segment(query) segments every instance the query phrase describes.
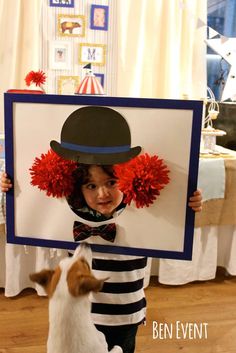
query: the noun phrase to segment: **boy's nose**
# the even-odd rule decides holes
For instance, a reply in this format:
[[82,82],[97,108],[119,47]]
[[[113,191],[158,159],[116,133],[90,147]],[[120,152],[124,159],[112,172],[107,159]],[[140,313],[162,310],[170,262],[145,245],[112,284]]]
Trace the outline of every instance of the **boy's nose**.
[[105,197],[109,195],[109,191],[107,187],[106,186],[102,186],[98,188],[98,196],[101,197]]

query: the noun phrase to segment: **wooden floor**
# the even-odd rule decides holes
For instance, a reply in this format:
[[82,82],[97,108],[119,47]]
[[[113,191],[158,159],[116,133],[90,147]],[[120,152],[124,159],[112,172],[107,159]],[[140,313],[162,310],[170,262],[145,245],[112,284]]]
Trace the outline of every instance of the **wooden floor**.
[[[151,279],[151,283],[146,292],[148,304],[147,317],[147,324],[139,329],[137,340],[137,347],[136,352],[149,353],[174,353],[178,352],[189,353],[236,353],[236,277],[225,276],[223,270],[219,269],[216,279],[208,282],[197,282],[182,286],[167,286],[159,284],[156,277]],[[46,353],[46,344],[48,325],[48,300],[44,297],[40,297],[31,289],[24,290],[19,296],[12,298],[5,298],[3,289],[0,289],[0,353]],[[153,323],[158,325],[158,330],[152,330]]]

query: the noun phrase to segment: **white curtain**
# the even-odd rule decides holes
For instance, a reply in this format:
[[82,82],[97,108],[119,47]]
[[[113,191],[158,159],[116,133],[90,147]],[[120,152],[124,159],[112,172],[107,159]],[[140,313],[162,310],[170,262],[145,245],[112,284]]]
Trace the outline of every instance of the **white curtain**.
[[39,69],[40,51],[40,33],[39,29],[40,23],[40,15],[42,0],[0,0],[0,22],[1,26],[0,37],[0,68],[1,76],[0,93],[1,97],[0,114],[0,131],[3,131],[3,93],[10,88],[25,88],[24,78],[29,71]]
[[206,23],[207,0],[117,0],[118,29],[117,92],[118,96],[128,96],[162,98],[172,98],[177,99],[185,97],[192,99],[198,99],[206,96],[206,47],[204,43],[206,26],[199,27],[199,23]]
[[[117,70],[111,73],[117,86],[117,95],[122,96],[150,97],[159,98],[181,98],[184,94],[191,98],[199,98],[205,96],[206,83],[205,60],[205,27],[197,29],[197,20],[200,19],[206,23],[206,0],[111,0],[116,5],[118,18],[117,33],[111,23],[110,28],[110,37],[115,38],[115,31],[118,35],[118,52],[113,51],[112,59],[117,53]],[[31,70],[40,70],[40,44],[42,39],[40,33],[41,5],[48,6],[48,0],[0,0],[0,71],[1,75],[0,94],[1,98],[0,111],[0,132],[3,131],[3,92],[10,88],[25,88],[24,76]],[[7,294],[14,295],[28,285],[28,274],[21,268],[24,259],[27,265],[26,269],[30,268],[26,259],[24,248],[8,244],[6,248],[6,256],[9,266],[16,265],[20,276],[13,276],[20,282]],[[49,259],[48,250],[39,249],[40,268]],[[36,262],[38,249],[31,249],[32,261]],[[3,243],[1,248],[5,251],[4,247],[5,239],[1,238]],[[75,0],[78,5],[79,0]]]

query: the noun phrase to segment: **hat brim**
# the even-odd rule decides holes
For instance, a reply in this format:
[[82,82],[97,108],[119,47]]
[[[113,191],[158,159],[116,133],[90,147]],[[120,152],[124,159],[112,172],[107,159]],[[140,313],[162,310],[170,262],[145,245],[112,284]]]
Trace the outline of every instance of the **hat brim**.
[[126,152],[105,154],[101,153],[97,153],[91,154],[67,149],[61,146],[61,144],[54,140],[50,142],[50,146],[54,152],[64,159],[71,160],[76,162],[85,164],[110,165],[123,163],[128,161],[137,156],[141,151],[141,147],[137,146],[132,148]]

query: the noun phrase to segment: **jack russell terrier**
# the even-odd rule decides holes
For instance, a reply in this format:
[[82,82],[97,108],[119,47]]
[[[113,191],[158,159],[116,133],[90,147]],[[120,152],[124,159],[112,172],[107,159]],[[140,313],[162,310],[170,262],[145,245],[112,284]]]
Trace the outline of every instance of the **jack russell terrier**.
[[[91,272],[92,254],[90,247],[85,243],[79,245],[74,253],[73,257],[63,259],[55,270],[43,270],[38,273],[31,274],[30,279],[43,287],[49,298],[49,331],[47,345],[47,353],[108,353],[107,343],[104,334],[97,330],[92,320],[91,313],[91,305],[88,294],[92,291],[98,292],[102,287],[105,279],[96,279]],[[115,353],[122,353],[122,349],[118,346],[114,346],[110,352]]]

